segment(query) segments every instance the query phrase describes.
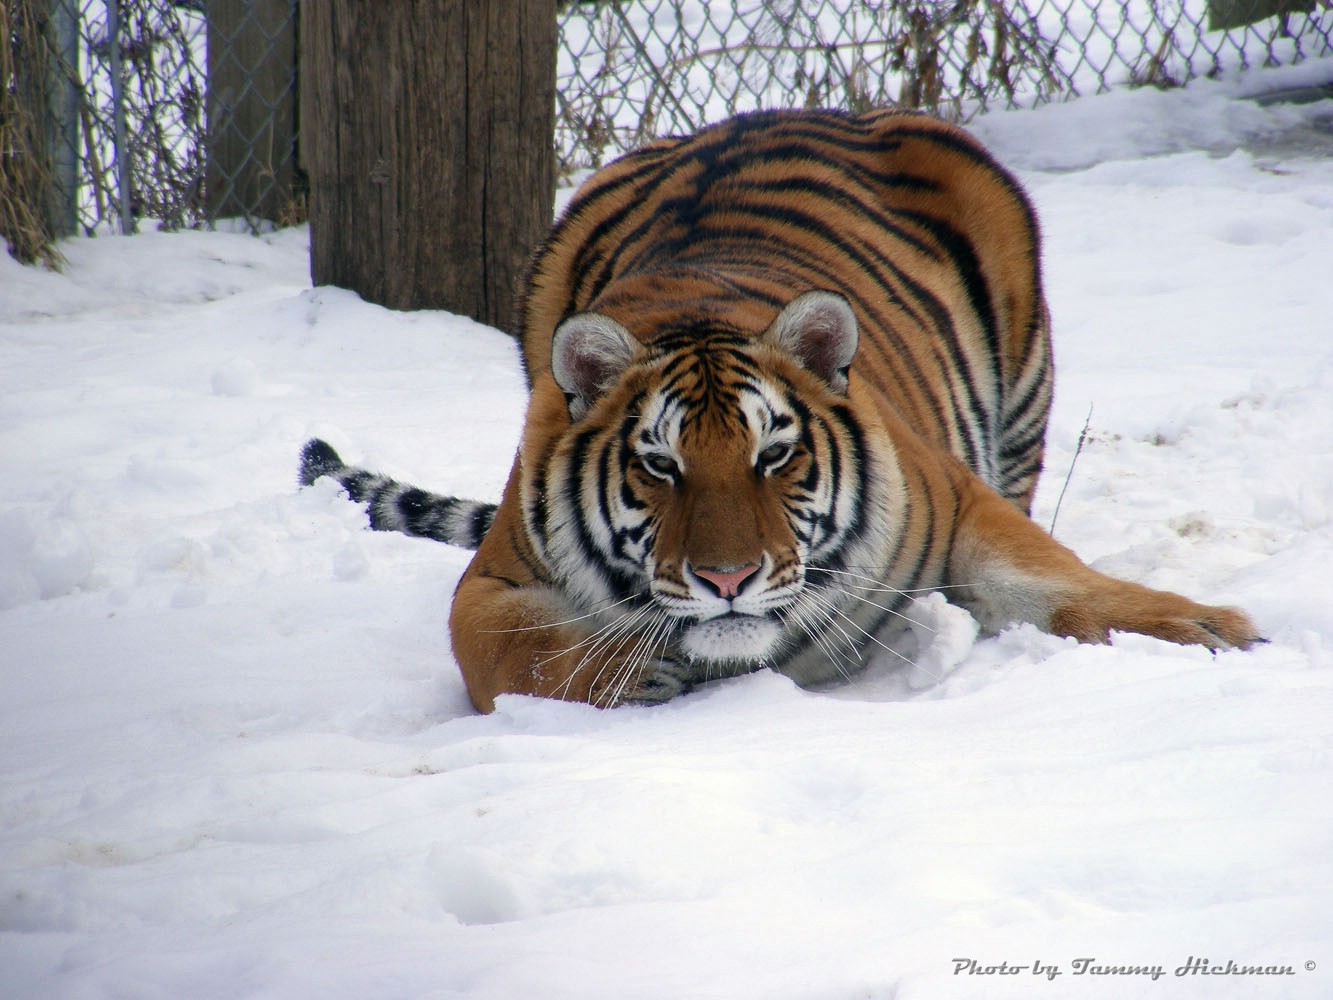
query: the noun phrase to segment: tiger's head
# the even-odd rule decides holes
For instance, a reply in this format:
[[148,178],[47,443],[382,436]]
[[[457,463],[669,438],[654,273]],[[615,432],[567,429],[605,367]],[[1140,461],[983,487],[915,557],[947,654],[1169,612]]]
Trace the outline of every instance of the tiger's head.
[[875,492],[867,496],[874,451],[848,400],[849,370],[859,337],[854,313],[842,296],[817,290],[795,297],[759,335],[713,325],[658,337],[645,346],[619,322],[598,312],[577,313],[562,322],[554,333],[551,373],[565,398],[572,423],[553,452],[542,487],[528,499],[545,557],[580,607],[592,609],[631,606],[644,610],[637,626],[674,655],[726,674],[768,661],[795,631],[828,619],[827,598],[811,581],[812,571],[857,565],[874,546]]

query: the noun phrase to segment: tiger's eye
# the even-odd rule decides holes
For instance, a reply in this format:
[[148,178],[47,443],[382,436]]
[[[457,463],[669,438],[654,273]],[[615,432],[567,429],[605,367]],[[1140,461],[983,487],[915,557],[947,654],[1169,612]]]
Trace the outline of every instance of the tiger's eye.
[[658,453],[651,453],[640,456],[641,460],[650,473],[662,478],[675,478],[678,474],[678,468],[675,462],[670,456]]
[[786,463],[790,458],[793,452],[792,446],[785,443],[774,443],[759,453],[759,462],[762,467],[772,470]]

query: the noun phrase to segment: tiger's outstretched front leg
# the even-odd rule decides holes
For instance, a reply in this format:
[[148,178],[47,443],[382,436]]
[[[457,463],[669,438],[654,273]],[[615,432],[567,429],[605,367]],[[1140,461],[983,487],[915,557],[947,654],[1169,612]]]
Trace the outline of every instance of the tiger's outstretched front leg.
[[482,712],[491,712],[500,694],[523,694],[605,706],[660,703],[688,690],[694,681],[688,666],[671,658],[666,625],[632,600],[613,602],[599,614],[595,608],[577,606],[560,588],[538,574],[545,570],[528,541],[517,508],[517,468],[494,522],[457,587],[450,615],[450,633],[454,653],[474,705]]
[[659,648],[629,626],[619,627],[614,620],[599,628],[587,611],[574,610],[556,589],[536,582],[522,587],[479,571],[473,565],[460,583],[449,619],[454,652],[472,700],[479,711],[490,712],[500,694],[520,694],[582,702],[602,707],[660,703],[687,691],[693,683],[686,666],[661,655]]
[[960,586],[948,593],[972,611],[984,628],[993,631],[1015,622],[1030,622],[1045,631],[1087,642],[1107,642],[1112,631],[1135,632],[1182,644],[1198,644],[1214,649],[1249,646],[1264,641],[1247,615],[1239,609],[1204,605],[1174,593],[1156,590],[1098,573],[979,481],[963,485],[957,531],[951,553],[950,582]]

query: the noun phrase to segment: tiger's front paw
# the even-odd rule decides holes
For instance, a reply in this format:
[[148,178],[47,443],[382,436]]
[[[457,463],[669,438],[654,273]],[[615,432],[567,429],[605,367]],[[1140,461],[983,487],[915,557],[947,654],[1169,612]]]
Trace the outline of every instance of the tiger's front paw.
[[1246,649],[1267,642],[1247,614],[1237,608],[1197,605],[1204,613],[1193,618],[1189,624],[1201,632],[1202,636],[1188,639],[1189,642],[1205,645],[1213,649],[1235,648]]
[[658,705],[691,690],[693,686],[692,671],[684,664],[673,659],[659,658],[650,661],[642,667],[637,680],[632,684],[626,684],[619,692],[607,692],[613,696],[605,702],[608,707],[622,705]]
[[1082,601],[1068,603],[1056,610],[1051,619],[1049,631],[1089,642],[1107,642],[1111,631],[1132,632],[1152,636],[1183,645],[1201,645],[1214,650],[1233,648],[1245,649],[1265,641],[1247,614],[1236,608],[1203,605],[1174,593],[1150,590],[1133,584],[1121,583],[1118,587],[1091,594]]

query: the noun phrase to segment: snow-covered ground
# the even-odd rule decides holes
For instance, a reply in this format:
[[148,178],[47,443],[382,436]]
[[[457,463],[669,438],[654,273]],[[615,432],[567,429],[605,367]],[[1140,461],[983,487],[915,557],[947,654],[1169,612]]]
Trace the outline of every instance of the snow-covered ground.
[[[1055,532],[1104,570],[1250,610],[1272,643],[1220,656],[1132,636],[1084,647],[1022,627],[974,642],[964,615],[933,599],[919,609],[935,629],[917,667],[884,662],[837,690],[807,693],[768,673],[706,688],[660,708],[607,711],[510,697],[488,718],[472,714],[449,652],[445,613],[467,552],[363,529],[363,514],[328,484],[295,490],[296,451],[309,434],[323,434],[349,458],[454,493],[498,497],[520,426],[523,394],[513,345],[499,333],[442,313],[394,314],[308,282],[304,233],[146,235],[67,242],[63,275],[0,262],[0,456],[0,994],[9,1000],[68,998],[664,998],[802,998],[1096,997],[1313,998],[1333,995],[1333,141],[1333,103],[1263,107],[1236,98],[1246,88],[1333,79],[1328,59],[1289,72],[1165,93],[1141,91],[981,119],[974,127],[1024,177],[1043,216],[1059,370],[1048,470],[1036,517],[1048,524],[1085,421],[1091,422]],[[1289,968],[1291,975],[1226,974],[1227,964]]]

